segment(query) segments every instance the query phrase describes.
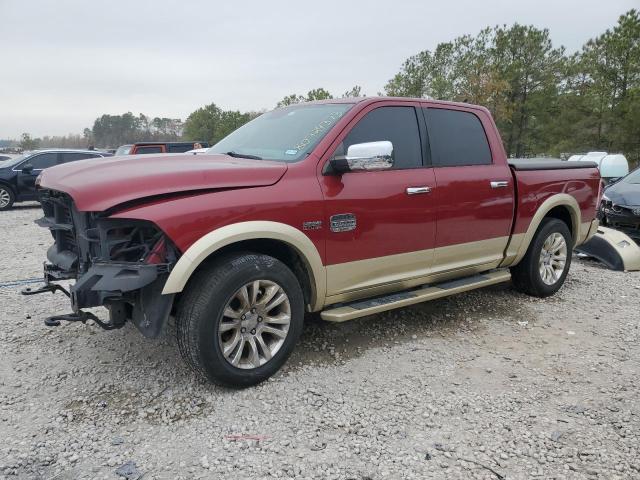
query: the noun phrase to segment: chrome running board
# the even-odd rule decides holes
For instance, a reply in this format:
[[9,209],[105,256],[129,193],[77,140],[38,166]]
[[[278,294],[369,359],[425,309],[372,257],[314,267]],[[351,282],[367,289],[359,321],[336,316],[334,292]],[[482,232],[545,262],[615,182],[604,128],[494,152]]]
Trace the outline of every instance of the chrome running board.
[[508,281],[512,278],[509,269],[501,269],[431,285],[425,285],[416,289],[407,290],[372,298],[334,305],[330,308],[321,312],[321,318],[326,321],[337,322],[342,322],[365,316],[432,300]]

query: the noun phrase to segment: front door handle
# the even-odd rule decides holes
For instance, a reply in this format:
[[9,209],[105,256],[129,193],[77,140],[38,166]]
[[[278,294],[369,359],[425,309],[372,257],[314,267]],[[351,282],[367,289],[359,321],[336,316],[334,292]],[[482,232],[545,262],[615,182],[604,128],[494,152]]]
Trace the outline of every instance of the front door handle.
[[497,189],[495,188],[503,188],[508,187],[509,183],[508,181],[492,181],[490,182],[491,188]]
[[429,193],[431,192],[431,188],[427,186],[422,186],[418,187],[407,187],[405,192],[409,195],[422,194]]

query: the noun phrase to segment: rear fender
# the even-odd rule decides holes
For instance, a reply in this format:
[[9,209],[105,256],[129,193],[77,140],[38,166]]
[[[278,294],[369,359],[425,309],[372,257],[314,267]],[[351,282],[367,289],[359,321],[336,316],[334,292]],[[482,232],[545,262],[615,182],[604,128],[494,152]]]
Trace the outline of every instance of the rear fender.
[[15,185],[12,185],[9,181],[1,180],[0,181],[0,185],[1,185],[10,189],[14,195],[16,198],[18,194],[18,193]]
[[530,244],[541,223],[553,208],[560,206],[566,207],[570,214],[571,218],[571,230],[574,237],[575,244],[578,245],[584,241],[589,233],[591,222],[588,222],[584,227],[582,223],[580,207],[574,197],[565,193],[559,193],[548,198],[540,205],[532,219],[525,233],[513,234],[507,247],[505,256],[505,260],[501,263],[500,267],[506,267],[515,265],[520,262],[525,255]]

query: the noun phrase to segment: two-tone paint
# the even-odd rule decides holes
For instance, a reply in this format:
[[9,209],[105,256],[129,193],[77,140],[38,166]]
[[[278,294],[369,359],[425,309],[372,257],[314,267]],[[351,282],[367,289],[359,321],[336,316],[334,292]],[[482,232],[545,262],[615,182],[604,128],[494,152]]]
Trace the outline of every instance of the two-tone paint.
[[[357,101],[303,161],[292,163],[237,159],[221,155],[198,155],[180,161],[159,157],[139,158],[125,166],[118,159],[102,161],[100,174],[76,171],[59,167],[41,177],[41,187],[70,193],[79,211],[105,211],[115,218],[143,219],[153,222],[169,237],[182,254],[164,286],[163,294],[180,293],[201,262],[224,249],[249,242],[253,249],[262,241],[267,249],[276,243],[290,249],[299,260],[308,289],[308,310],[316,311],[333,304],[516,264],[521,259],[541,220],[550,214],[568,222],[577,245],[594,232],[599,180],[597,168],[516,172],[509,165],[496,127],[487,109],[468,105],[415,99],[371,98]],[[326,167],[338,144],[361,118],[375,108],[394,105],[465,110],[477,116],[485,129],[492,156],[492,165],[449,167],[432,166],[427,126],[423,116],[418,114],[423,148],[423,165],[416,169],[326,175]],[[349,213],[357,219],[356,229],[334,233],[329,227],[332,216]],[[427,187],[424,194],[407,195],[408,188]]]

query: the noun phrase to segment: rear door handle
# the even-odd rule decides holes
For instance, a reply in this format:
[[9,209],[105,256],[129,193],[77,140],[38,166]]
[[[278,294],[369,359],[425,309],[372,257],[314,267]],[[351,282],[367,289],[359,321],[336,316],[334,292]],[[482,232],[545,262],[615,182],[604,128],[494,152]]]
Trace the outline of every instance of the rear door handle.
[[495,188],[503,188],[508,187],[509,183],[508,181],[492,181],[490,182],[491,188],[497,189]]
[[427,186],[422,186],[418,187],[408,187],[406,188],[406,192],[408,195],[412,195],[429,193],[431,192],[431,188]]

